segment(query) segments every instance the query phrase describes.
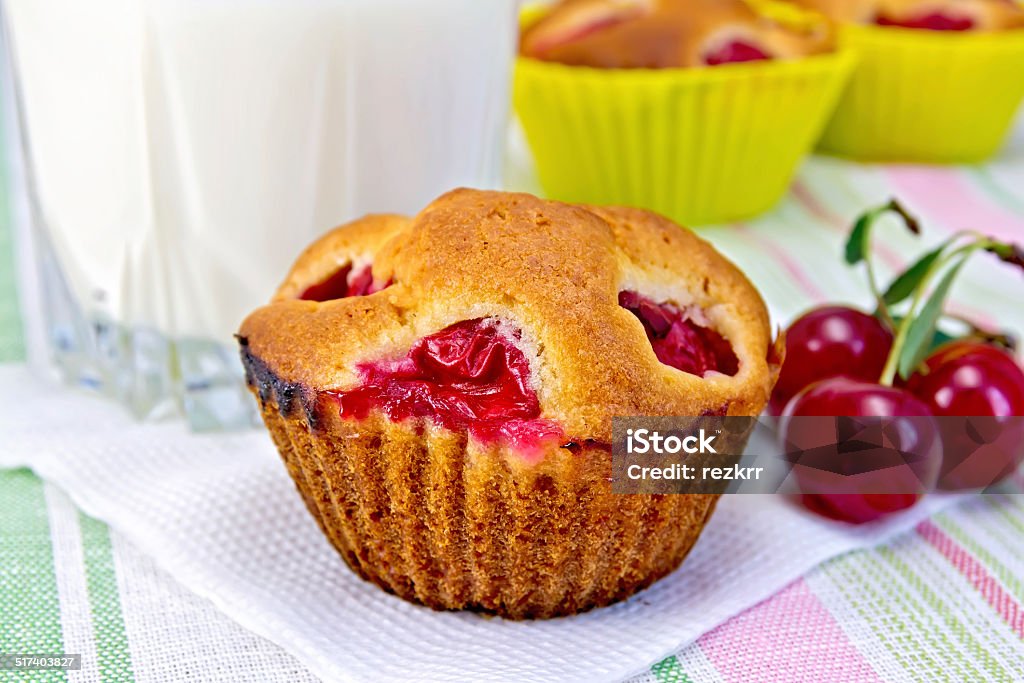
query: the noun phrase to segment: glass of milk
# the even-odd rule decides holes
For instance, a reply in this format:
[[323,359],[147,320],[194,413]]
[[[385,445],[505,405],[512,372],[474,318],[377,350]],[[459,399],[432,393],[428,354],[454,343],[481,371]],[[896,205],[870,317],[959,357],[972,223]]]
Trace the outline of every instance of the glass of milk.
[[35,261],[39,303],[27,311],[45,331],[46,356],[68,381],[94,387],[125,402],[139,417],[152,418],[184,411],[196,430],[238,426],[254,419],[232,336],[246,313],[266,302],[302,248],[331,227],[370,212],[416,212],[437,195],[456,186],[498,187],[516,29],[517,0],[4,0],[3,19],[13,74]]

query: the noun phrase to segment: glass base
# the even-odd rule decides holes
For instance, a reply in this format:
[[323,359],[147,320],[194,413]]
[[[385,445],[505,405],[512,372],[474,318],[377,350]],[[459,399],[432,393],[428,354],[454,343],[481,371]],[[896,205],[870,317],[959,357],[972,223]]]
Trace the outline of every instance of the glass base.
[[55,365],[66,382],[91,389],[121,402],[140,420],[157,420],[184,415],[192,430],[200,432],[248,428],[259,423],[255,402],[248,391],[237,348],[210,340],[190,338],[172,339],[152,328],[124,325],[97,311],[84,312],[69,290],[46,238],[37,231],[40,273],[49,345]]

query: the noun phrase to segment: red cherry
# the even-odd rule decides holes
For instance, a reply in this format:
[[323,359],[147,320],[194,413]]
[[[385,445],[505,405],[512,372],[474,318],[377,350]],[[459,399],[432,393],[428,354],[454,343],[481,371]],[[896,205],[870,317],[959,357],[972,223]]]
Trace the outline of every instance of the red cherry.
[[374,281],[371,266],[366,266],[360,271],[354,273],[349,279],[347,296],[351,297],[356,296],[365,296],[380,291],[388,286],[388,284],[382,285]]
[[927,404],[939,420],[945,451],[939,487],[948,490],[981,489],[998,482],[1013,472],[1024,460],[1024,406],[1024,372],[1007,352],[990,344],[967,340],[947,343],[925,361],[924,367],[907,381],[906,388]]
[[788,404],[780,424],[780,430],[804,505],[812,511],[832,519],[854,523],[866,523],[912,506],[935,485],[941,461],[941,444],[934,419],[924,403],[905,390],[839,377],[821,381],[807,388]]
[[535,449],[549,440],[564,438],[561,427],[552,420],[541,418],[540,402],[531,381],[529,360],[516,344],[518,332],[503,328],[492,319],[476,319],[458,323],[417,341],[404,357],[357,365],[363,384],[350,390],[325,392],[337,401],[343,418],[364,419],[376,408],[395,421],[425,418],[454,431],[467,431],[485,443],[501,441],[525,450]]
[[363,296],[378,292],[390,286],[392,281],[383,284],[375,281],[372,272],[372,266],[368,265],[357,271],[353,271],[353,266],[349,264],[340,268],[323,280],[308,287],[299,297],[300,299],[321,302],[356,296]]
[[742,40],[734,40],[704,55],[704,61],[708,66],[713,66],[731,63],[770,60],[771,56],[766,52],[756,45]]
[[619,305],[633,313],[641,322],[658,359],[665,364],[688,373],[703,376],[710,372],[717,372],[731,376],[735,376],[739,369],[739,362],[730,343],[714,329],[700,325],[689,316],[685,310],[668,303],[658,303],[633,291],[626,290],[619,293]]
[[792,323],[786,333],[786,360],[771,399],[770,412],[779,415],[794,395],[815,382],[832,377],[841,376],[872,382],[879,380],[894,340],[888,329],[875,317],[847,307],[831,306],[811,310]]
[[896,19],[882,15],[876,18],[877,25],[937,31],[968,31],[974,27],[974,21],[970,16],[951,14],[939,11],[929,13],[902,19]]

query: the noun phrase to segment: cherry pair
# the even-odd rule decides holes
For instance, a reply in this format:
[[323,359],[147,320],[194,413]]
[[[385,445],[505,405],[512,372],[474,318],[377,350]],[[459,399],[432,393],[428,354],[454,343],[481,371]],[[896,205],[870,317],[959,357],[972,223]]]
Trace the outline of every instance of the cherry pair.
[[[915,233],[918,225],[896,201],[864,214],[856,224],[845,254],[850,265],[865,262],[878,307],[874,316],[846,306],[827,306],[812,310],[793,322],[786,334],[787,357],[770,404],[772,413],[782,415],[781,432],[787,446],[823,443],[822,429],[832,428],[832,446],[823,469],[821,447],[797,451],[814,453],[816,468],[796,465],[797,480],[804,482],[802,500],[808,508],[831,518],[860,524],[912,506],[933,487],[949,490],[983,489],[1012,473],[1024,459],[1024,417],[1024,387],[1024,373],[999,338],[981,334],[973,325],[964,339],[947,339],[938,329],[944,300],[965,259],[978,250],[990,251],[1012,265],[1024,265],[1019,248],[970,233],[959,233],[906,270],[883,292],[877,287],[870,261],[869,238],[874,222],[886,213],[898,213]],[[835,434],[837,421],[807,421],[809,416],[851,416],[881,419],[878,441],[884,448],[871,450],[843,445]],[[883,452],[904,460],[878,465],[868,461]],[[897,317],[894,307],[910,299],[910,307]],[[842,472],[858,476],[825,476]]]

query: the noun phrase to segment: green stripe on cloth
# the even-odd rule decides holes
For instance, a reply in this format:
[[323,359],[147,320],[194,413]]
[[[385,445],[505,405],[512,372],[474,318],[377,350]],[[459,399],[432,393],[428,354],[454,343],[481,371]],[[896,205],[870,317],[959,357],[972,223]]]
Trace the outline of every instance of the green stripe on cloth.
[[978,542],[974,537],[959,526],[947,512],[937,516],[938,525],[987,567],[991,570],[994,574],[1018,601],[1024,601],[1024,584],[1014,571],[1007,567]]
[[[908,586],[916,591],[922,602],[934,612],[970,655],[971,659],[959,658],[969,674],[966,680],[995,681],[1011,680],[1009,674],[995,659],[987,647],[977,639],[963,620],[939,594],[936,590],[927,584],[920,575],[912,569],[896,551],[888,547],[878,548],[877,554],[887,561],[894,570],[901,576]],[[943,631],[936,629],[950,658],[956,650]],[[978,671],[974,666],[975,661],[985,669],[984,673]]]
[[1008,209],[1015,212],[1024,214],[1024,202],[1017,196],[1009,192],[1000,185],[994,178],[990,169],[982,166],[971,169],[969,173],[970,177],[991,197]]
[[[944,650],[928,639],[930,631],[915,621],[913,609],[902,606],[901,610],[893,610],[893,603],[899,598],[883,592],[892,589],[892,583],[861,573],[860,569],[878,569],[877,561],[862,552],[845,555],[824,565],[822,569],[846,600],[871,628],[876,638],[906,673],[907,679],[923,683],[954,682],[948,673],[938,674],[945,669],[930,654]],[[933,672],[929,679],[922,677],[920,671],[922,666]]]
[[105,524],[80,513],[80,520],[86,576],[101,680],[105,682],[134,682],[131,658],[122,612],[109,530]]
[[1003,504],[998,500],[989,500],[996,497],[990,493],[982,496],[986,503],[985,507],[979,509],[977,514],[970,520],[982,528],[988,541],[987,546],[991,549],[995,548],[1012,556],[1009,561],[1024,566],[1024,548],[1021,543],[1021,538],[1024,534],[1024,528],[1017,527],[1007,511],[1002,508],[1009,506]]
[[18,299],[16,290],[10,207],[9,203],[7,158],[2,137],[0,135],[0,362],[19,361],[25,359],[24,332],[18,309]]
[[1020,510],[1016,499],[1017,495],[1003,495],[998,498],[1006,504],[1004,505],[999,505],[988,496],[984,496],[992,508],[998,511],[1002,518],[1018,533],[1024,534],[1024,521],[1013,513]]
[[674,655],[651,667],[651,673],[662,683],[693,683],[692,679],[684,672],[678,660]]
[[[26,469],[0,470],[0,551],[0,652],[56,655],[63,653],[61,616],[46,502],[42,482]],[[17,672],[0,672],[1,681],[67,681],[66,672],[43,671]]]

